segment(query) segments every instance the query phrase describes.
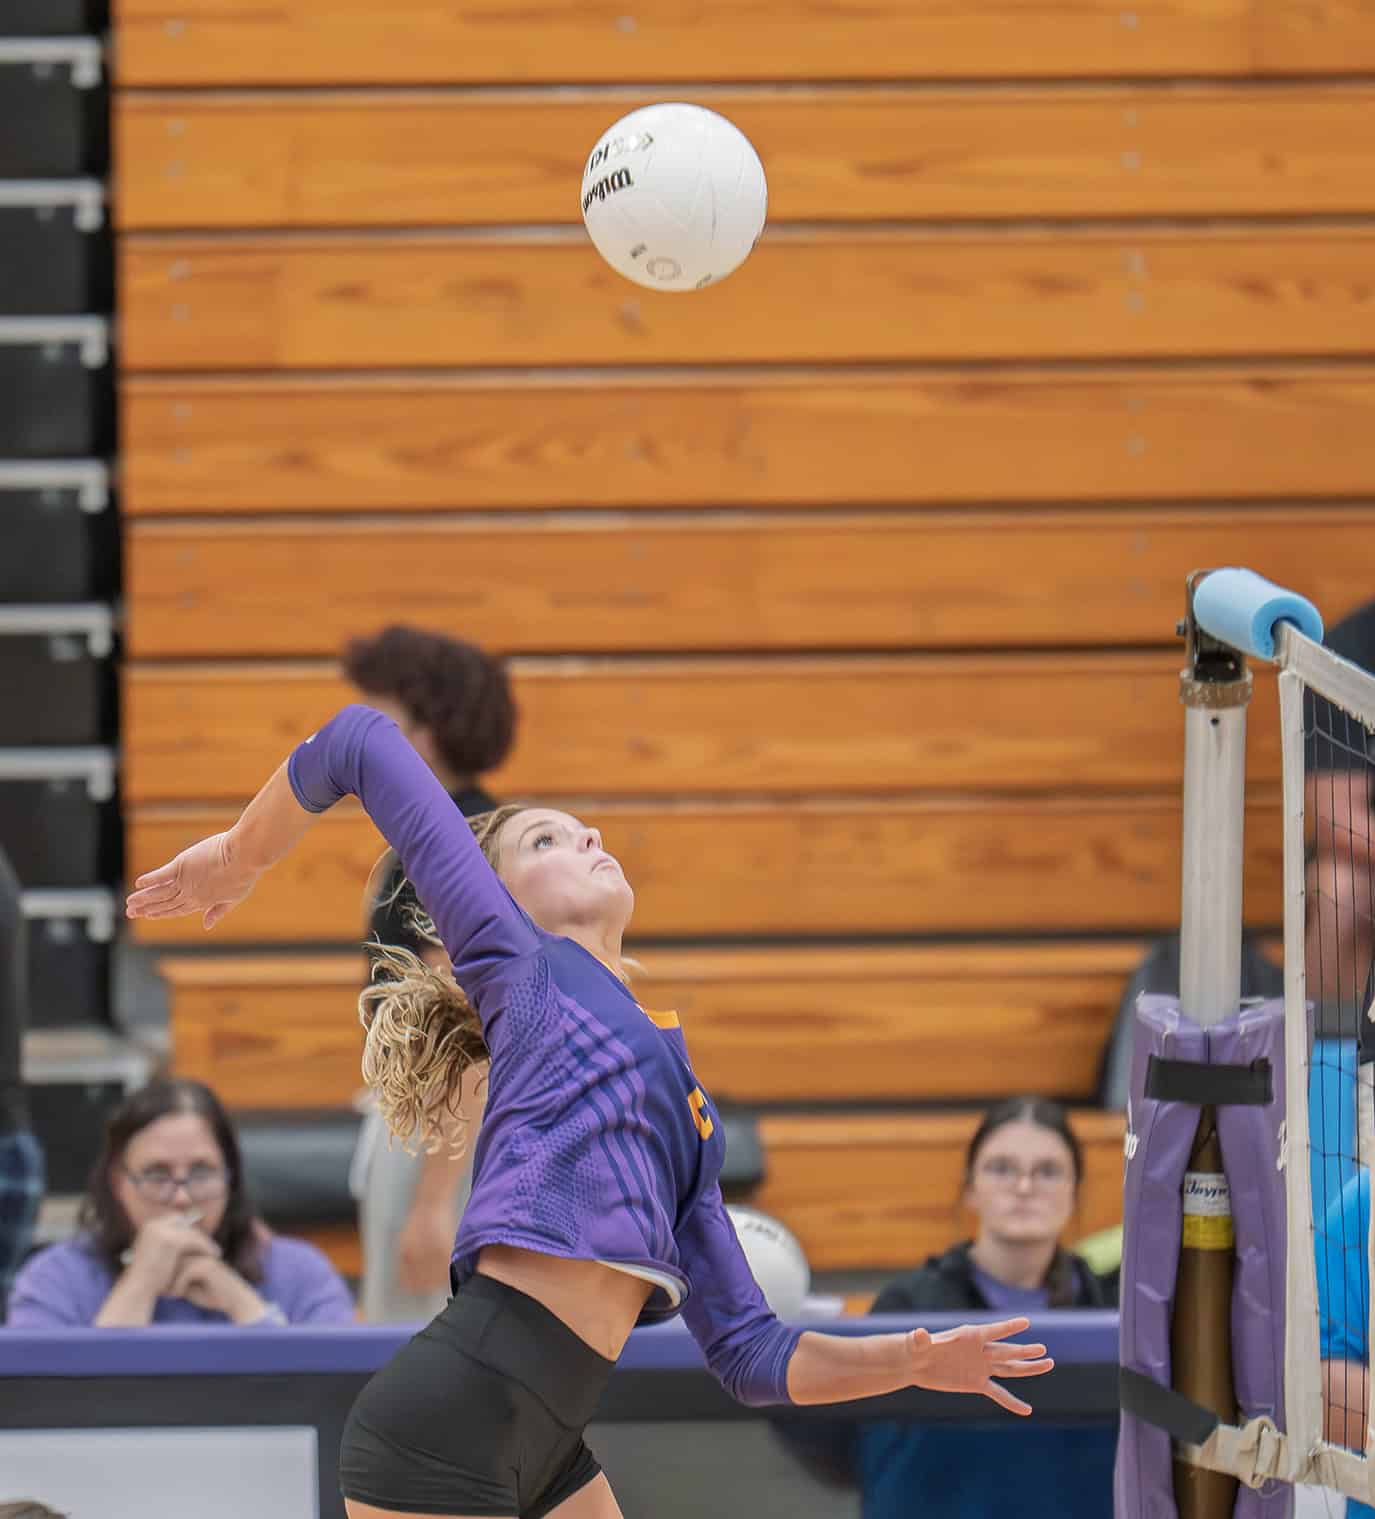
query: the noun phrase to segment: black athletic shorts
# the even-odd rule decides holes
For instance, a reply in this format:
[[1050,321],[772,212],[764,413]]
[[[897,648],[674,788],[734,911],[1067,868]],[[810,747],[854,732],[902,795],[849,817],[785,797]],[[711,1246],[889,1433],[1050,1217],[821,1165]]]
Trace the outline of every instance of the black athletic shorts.
[[598,1354],[548,1309],[523,1293],[487,1277],[474,1274],[438,1316],[371,1379],[354,1404],[343,1433],[339,1482],[344,1496],[381,1508],[423,1514],[540,1519],[597,1476],[601,1468],[582,1438],[615,1364]]

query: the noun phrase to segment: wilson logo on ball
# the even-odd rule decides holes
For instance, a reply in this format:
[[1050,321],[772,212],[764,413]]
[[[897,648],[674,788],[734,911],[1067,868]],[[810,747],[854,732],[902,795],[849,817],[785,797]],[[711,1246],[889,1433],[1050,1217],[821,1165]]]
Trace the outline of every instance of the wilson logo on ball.
[[610,195],[632,186],[633,181],[629,170],[622,168],[609,175],[604,177],[591,187],[584,195],[582,205],[585,214],[593,203],[603,201]]
[[625,137],[618,137],[609,139],[598,146],[591,155],[584,172],[584,177],[591,174],[602,164],[614,157],[651,146],[654,138],[648,133],[640,133]]
[[767,186],[763,166],[751,143],[735,125],[712,110],[686,103],[663,103],[634,111],[603,133],[588,160],[581,191],[582,216],[593,245],[612,268],[637,285],[667,293],[688,293],[716,284],[746,260],[764,228],[767,210]]

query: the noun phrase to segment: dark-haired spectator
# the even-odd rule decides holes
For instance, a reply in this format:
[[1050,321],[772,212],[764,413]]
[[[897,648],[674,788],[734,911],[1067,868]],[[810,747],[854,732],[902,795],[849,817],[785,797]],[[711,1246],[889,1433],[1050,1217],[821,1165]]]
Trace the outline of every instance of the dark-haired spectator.
[[[469,817],[492,810],[497,802],[480,786],[480,777],[504,761],[515,738],[516,708],[503,662],[470,643],[407,626],[391,626],[374,635],[352,641],[343,653],[343,672],[370,705],[392,717],[453,798],[456,808]],[[472,1144],[459,1157],[444,1151],[418,1157],[389,1142],[384,1125],[371,1113],[364,1125],[354,1169],[354,1190],[358,1196],[363,1254],[362,1315],[371,1322],[416,1322],[434,1317],[447,1299],[449,1262],[459,1215],[468,1192]],[[416,897],[395,854],[388,851],[370,887],[367,930],[371,942],[406,948],[443,972],[450,967],[444,951],[418,929]],[[465,1087],[464,1117],[475,1120],[481,1108],[481,1080],[476,1078]]]
[[181,1079],[154,1081],[125,1100],[108,1119],[103,1150],[94,1167],[77,1237],[42,1250],[18,1273],[8,1320],[12,1328],[121,1327],[170,1324],[348,1324],[355,1314],[347,1287],[324,1255],[309,1243],[271,1233],[254,1214],[245,1183],[236,1134],[218,1098],[201,1083]]
[[32,1130],[22,1073],[22,1042],[28,1015],[26,938],[19,882],[4,852],[0,848],[0,1320],[3,1320],[8,1292],[29,1248],[44,1189],[45,1168],[42,1150]]
[[[876,1313],[982,1312],[1034,1316],[1045,1309],[1082,1309],[1110,1307],[1109,1295],[1085,1262],[1061,1242],[1074,1211],[1083,1168],[1081,1148],[1061,1105],[1038,1097],[1018,1097],[994,1105],[985,1114],[967,1149],[962,1200],[978,1221],[976,1233],[883,1288],[871,1308]],[[962,1519],[965,1515],[1016,1513],[1024,1519],[1100,1514],[1111,1509],[1113,1434],[1099,1429],[1042,1428],[1033,1421],[997,1427],[998,1459],[990,1459],[989,1430],[970,1424],[936,1428],[884,1421],[861,1426],[857,1441],[857,1465],[865,1519],[902,1519],[918,1510],[925,1519]]]

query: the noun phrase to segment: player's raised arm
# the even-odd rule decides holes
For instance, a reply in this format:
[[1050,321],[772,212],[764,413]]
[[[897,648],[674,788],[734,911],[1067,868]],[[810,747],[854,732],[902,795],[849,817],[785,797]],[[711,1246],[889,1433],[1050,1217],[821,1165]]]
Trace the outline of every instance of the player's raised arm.
[[524,952],[534,941],[530,926],[486,862],[466,822],[434,774],[390,720],[371,708],[347,706],[294,752],[265,785],[229,832],[200,841],[165,865],[140,877],[126,909],[132,917],[182,916],[200,912],[210,928],[249,893],[260,875],[287,854],[319,815],[348,793],[357,796],[381,833],[397,851],[451,958],[466,965],[469,978],[480,981],[484,962]]

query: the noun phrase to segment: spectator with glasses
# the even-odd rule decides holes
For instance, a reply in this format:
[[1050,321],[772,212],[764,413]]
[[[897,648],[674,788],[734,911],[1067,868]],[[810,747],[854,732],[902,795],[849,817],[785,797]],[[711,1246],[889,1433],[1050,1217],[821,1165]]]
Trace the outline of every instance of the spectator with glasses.
[[36,1254],[20,1272],[10,1297],[10,1328],[119,1327],[175,1324],[344,1325],[356,1317],[348,1288],[324,1255],[306,1242],[273,1234],[254,1214],[245,1183],[237,1139],[228,1115],[212,1091],[196,1081],[156,1080],[126,1099],[108,1119],[103,1150],[94,1168],[76,1236]]
[[[916,1315],[938,1311],[1030,1316],[1046,1309],[1108,1308],[1111,1295],[1085,1262],[1061,1243],[1075,1209],[1083,1169],[1082,1150],[1061,1104],[1030,1095],[1003,1100],[986,1111],[966,1150],[961,1202],[976,1218],[976,1234],[887,1285],[874,1302],[871,1312]],[[912,1494],[920,1491],[922,1519],[957,1519],[966,1514],[1016,1513],[1023,1519],[1097,1514],[1110,1511],[1114,1431],[998,1424],[995,1436],[973,1424],[933,1427],[884,1421],[860,1426],[853,1454],[865,1519],[896,1519],[914,1512]]]

